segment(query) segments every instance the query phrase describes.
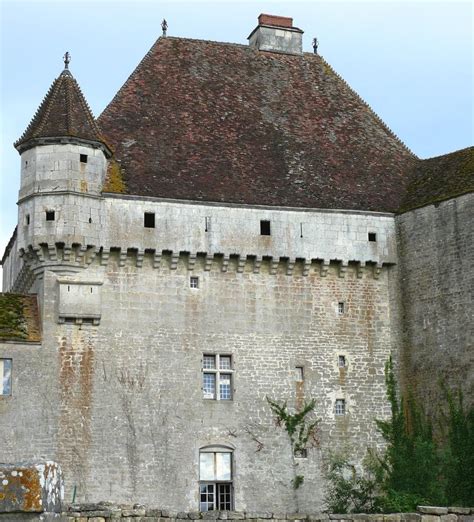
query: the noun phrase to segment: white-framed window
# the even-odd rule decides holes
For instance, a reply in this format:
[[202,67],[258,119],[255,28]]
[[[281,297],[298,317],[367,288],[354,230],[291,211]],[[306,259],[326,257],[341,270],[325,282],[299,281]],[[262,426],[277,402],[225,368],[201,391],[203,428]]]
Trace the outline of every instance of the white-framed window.
[[10,396],[12,392],[12,359],[0,359],[0,396]]
[[203,399],[226,400],[232,400],[232,377],[233,373],[232,356],[225,354],[204,354],[202,361],[203,383]]
[[346,404],[345,399],[336,399],[335,408],[335,414],[339,416],[344,415],[345,415],[346,411]]
[[346,362],[346,357],[343,355],[339,355],[338,358],[338,367],[341,368],[345,368],[347,363]]
[[191,276],[190,279],[190,288],[194,288],[195,289],[199,288],[199,277],[195,276]]
[[229,511],[233,510],[233,475],[232,449],[224,447],[208,447],[200,449],[199,458],[199,485],[200,503],[199,510],[202,512],[219,510],[220,511]]

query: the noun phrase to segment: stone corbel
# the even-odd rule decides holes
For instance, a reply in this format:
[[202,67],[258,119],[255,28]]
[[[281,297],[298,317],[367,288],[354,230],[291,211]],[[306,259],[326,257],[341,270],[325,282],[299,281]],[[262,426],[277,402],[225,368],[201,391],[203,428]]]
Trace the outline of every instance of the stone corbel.
[[308,276],[309,272],[310,272],[311,264],[311,260],[305,259],[304,258],[303,271],[303,276]]
[[278,268],[280,262],[279,258],[272,258],[270,272],[270,274],[275,275],[277,274]]
[[205,259],[204,270],[206,271],[210,271],[211,269],[212,264],[214,256],[212,255],[206,254]]
[[262,262],[262,258],[257,256],[254,259],[254,264],[253,273],[256,274],[260,273],[261,264]]
[[239,256],[237,268],[237,273],[243,273],[245,268],[246,260],[246,256]]
[[173,252],[172,252],[171,256],[171,260],[170,269],[172,270],[176,270],[179,259],[179,253]]
[[101,253],[101,260],[100,262],[101,266],[107,266],[110,254],[110,250],[103,249]]
[[330,264],[329,261],[327,261],[323,260],[320,267],[320,276],[322,277],[326,277],[329,269]]
[[227,272],[228,268],[229,260],[229,256],[225,256],[225,254],[222,260],[221,272]]
[[144,250],[139,250],[137,251],[136,262],[136,267],[140,268],[143,266],[144,254]]

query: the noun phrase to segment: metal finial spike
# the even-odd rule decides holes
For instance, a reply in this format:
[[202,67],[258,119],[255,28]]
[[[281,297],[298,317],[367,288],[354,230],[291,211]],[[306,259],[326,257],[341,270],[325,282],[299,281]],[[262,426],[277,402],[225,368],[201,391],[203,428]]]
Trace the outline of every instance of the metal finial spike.
[[162,36],[166,37],[168,25],[166,19],[163,19],[162,24],[161,22],[162,32]]
[[313,38],[312,44],[313,48],[314,54],[317,54],[319,43],[319,42],[317,38]]
[[65,66],[66,71],[68,68],[68,66],[71,60],[71,57],[69,52],[66,52],[64,56],[63,55],[63,59]]

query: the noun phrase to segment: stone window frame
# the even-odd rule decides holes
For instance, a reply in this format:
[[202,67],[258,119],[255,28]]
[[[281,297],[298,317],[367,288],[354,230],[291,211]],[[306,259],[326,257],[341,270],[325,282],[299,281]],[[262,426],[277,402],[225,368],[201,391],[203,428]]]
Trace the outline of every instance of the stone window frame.
[[[234,511],[234,493],[233,489],[234,467],[234,448],[223,445],[214,445],[199,448],[199,511],[203,512],[214,511]],[[205,470],[203,463],[205,459],[209,462],[209,458],[203,459],[204,455],[208,456],[212,454],[213,471],[212,476],[208,475],[209,470]],[[228,457],[223,458],[224,454]]]
[[[232,401],[234,396],[233,384],[234,382],[234,363],[233,356],[228,353],[214,353],[204,352],[202,358],[201,364],[202,378],[202,391],[204,400],[224,401],[225,402]],[[224,366],[223,361],[228,359],[229,363]],[[225,384],[225,388],[220,386]],[[226,381],[228,378],[228,385]],[[212,359],[214,362],[212,365]]]

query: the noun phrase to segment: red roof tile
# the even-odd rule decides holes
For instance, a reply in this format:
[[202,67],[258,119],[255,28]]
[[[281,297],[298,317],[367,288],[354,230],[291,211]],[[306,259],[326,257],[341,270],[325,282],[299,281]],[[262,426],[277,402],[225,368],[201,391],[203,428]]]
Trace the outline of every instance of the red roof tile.
[[100,125],[116,152],[116,158],[121,164],[129,194],[208,201],[282,206],[392,211],[397,210],[406,179],[404,173],[416,158],[319,55],[306,54],[299,56],[257,51],[246,46],[167,37],[156,42],[99,118]]
[[62,137],[82,139],[95,142],[103,142],[100,130],[83,95],[79,86],[69,70],[65,69],[57,79],[55,79],[37,111],[29,125],[21,137],[14,145],[20,152],[34,145],[40,138],[57,138]]

